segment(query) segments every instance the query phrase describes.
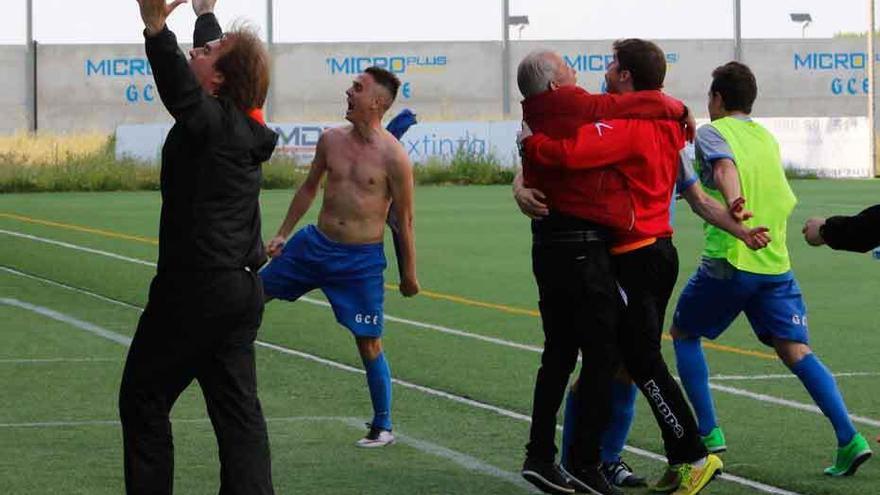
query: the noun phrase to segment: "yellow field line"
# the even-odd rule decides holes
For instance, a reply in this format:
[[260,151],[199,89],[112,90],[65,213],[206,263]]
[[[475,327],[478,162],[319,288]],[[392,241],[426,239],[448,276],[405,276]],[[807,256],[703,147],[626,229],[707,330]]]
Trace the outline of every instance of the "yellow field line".
[[24,222],[60,228],[75,231],[87,233],[97,234],[102,236],[146,243],[154,245],[158,245],[158,239],[131,235],[89,227],[69,224],[40,219],[19,215],[4,212],[0,212],[0,217],[12,219]]
[[[7,218],[23,222],[59,228],[73,231],[96,234],[107,237],[158,245],[158,239],[126,234],[84,226],[57,222],[4,212],[0,212],[0,218]],[[475,300],[453,295],[423,290],[418,294],[428,298],[447,301],[470,306],[491,309],[512,314],[540,317],[540,312],[533,310]],[[769,353],[749,350],[708,342],[703,342],[704,347],[719,351],[772,360],[777,360],[777,355]],[[391,290],[398,290],[398,286],[393,284],[386,284],[385,288]],[[664,334],[663,339],[671,340],[670,336]]]
[[[459,296],[440,293],[424,290],[420,290],[419,295],[434,299],[443,300],[471,306],[479,307],[496,310],[508,313],[515,314],[539,317],[540,313],[536,310],[532,310],[504,305],[473,300]],[[390,290],[398,290],[399,286],[392,284],[386,284],[385,287]]]

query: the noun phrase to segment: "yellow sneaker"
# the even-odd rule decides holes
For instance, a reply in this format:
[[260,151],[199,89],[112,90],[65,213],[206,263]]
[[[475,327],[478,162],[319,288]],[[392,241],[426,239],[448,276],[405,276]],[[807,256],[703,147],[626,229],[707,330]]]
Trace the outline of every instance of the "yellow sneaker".
[[690,464],[684,464],[679,467],[679,473],[681,477],[680,485],[673,495],[696,495],[718,475],[722,473],[723,465],[720,457],[709,453],[703,466],[698,468]]

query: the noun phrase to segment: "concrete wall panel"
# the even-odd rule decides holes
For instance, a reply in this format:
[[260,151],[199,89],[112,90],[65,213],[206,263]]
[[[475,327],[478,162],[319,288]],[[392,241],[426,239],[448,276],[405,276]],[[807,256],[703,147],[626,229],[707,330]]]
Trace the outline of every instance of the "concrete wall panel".
[[447,43],[321,43],[282,45],[276,48],[274,61],[275,65],[274,94],[276,104],[271,114],[275,121],[318,120],[336,120],[341,118],[345,111],[344,91],[350,86],[352,79],[370,65],[385,66],[403,81],[392,113],[403,107],[413,107],[422,120],[452,120],[461,119],[478,120],[499,118],[501,111],[501,83],[500,68],[501,46],[499,42],[451,42]]
[[28,125],[27,115],[27,88],[26,59],[27,51],[25,46],[3,45],[0,48],[0,67],[2,71],[0,79],[0,116],[0,133],[10,133],[27,129]]
[[38,97],[39,125],[41,130],[62,131],[99,131],[112,132],[119,124],[161,122],[171,120],[159,99],[143,46],[139,45],[41,45],[38,52]]

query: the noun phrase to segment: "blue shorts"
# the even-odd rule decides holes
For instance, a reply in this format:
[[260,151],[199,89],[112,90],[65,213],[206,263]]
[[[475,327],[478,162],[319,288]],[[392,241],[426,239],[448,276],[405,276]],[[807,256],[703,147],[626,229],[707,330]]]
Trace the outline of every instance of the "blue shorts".
[[384,271],[387,264],[382,243],[355,245],[339,243],[329,239],[313,225],[308,225],[299,231],[286,243],[280,256],[272,260],[260,273],[266,295],[270,297],[293,301],[310,291],[319,288],[323,291],[330,303],[338,322],[347,328],[357,337],[380,337],[383,329]]
[[678,301],[673,321],[678,329],[689,335],[715,339],[733,322],[740,312],[745,312],[755,334],[765,345],[772,346],[774,338],[808,344],[807,312],[799,286],[791,271],[780,275],[761,275],[738,270],[724,260],[704,259],[697,271],[689,280]]

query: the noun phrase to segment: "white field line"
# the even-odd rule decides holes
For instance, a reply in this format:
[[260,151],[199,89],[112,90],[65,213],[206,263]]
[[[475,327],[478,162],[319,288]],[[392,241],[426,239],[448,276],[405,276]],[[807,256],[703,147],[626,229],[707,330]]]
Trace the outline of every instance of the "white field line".
[[[416,321],[385,314],[385,319],[421,328],[473,339],[513,348],[539,353],[543,350],[539,347],[522,344],[502,339],[475,334],[465,331]],[[710,389],[754,400],[822,415],[821,411],[813,405],[792,401],[733,387],[710,383]],[[155,267],[155,263],[104,251],[97,250],[68,243],[26,234],[0,229],[0,233],[6,234],[72,249],[148,266]],[[875,419],[850,414],[850,418],[854,422],[876,427],[880,422]],[[331,306],[327,302],[307,297],[301,297],[300,300],[307,303],[327,307]],[[18,274],[22,273],[5,267],[0,267],[7,272]],[[63,284],[52,281],[53,285],[69,288]],[[119,301],[114,301],[118,304],[128,306],[132,305]],[[98,296],[106,300],[103,296]]]
[[[757,381],[783,379],[797,379],[796,375],[790,373],[786,374],[776,374],[754,375],[715,375],[710,377],[710,381]],[[836,378],[849,377],[875,377],[880,376],[880,372],[843,372],[839,373],[832,373],[832,376]]]
[[0,359],[0,364],[42,364],[65,363],[91,363],[114,362],[121,362],[121,360],[117,358],[24,358],[20,359]]
[[130,345],[131,339],[128,337],[87,322],[72,317],[45,307],[35,305],[12,298],[0,298],[0,304],[12,306],[27,310],[58,321],[69,324],[79,329],[99,336],[106,339],[126,346]]
[[[420,391],[426,394],[446,399],[457,403],[492,412],[513,419],[530,422],[529,416],[496,406],[446,392],[399,379],[391,380],[400,386]],[[363,375],[363,370],[341,363],[303,352],[256,340],[256,344],[282,353],[299,357],[334,368]],[[789,491],[755,481],[733,475],[723,474],[720,478],[736,483],[753,488],[759,491],[779,495],[799,495],[798,493]],[[126,346],[130,345],[130,339],[122,335],[73,318],[68,316],[68,321],[72,322],[85,323],[92,329],[98,328],[102,332],[91,332],[96,335],[106,338]],[[655,453],[626,446],[627,451],[665,462],[665,458]],[[29,307],[37,309],[39,314],[50,315],[60,314],[50,309],[24,303],[20,303],[19,307]],[[77,289],[79,293],[91,294],[87,291]],[[561,425],[556,427],[561,431]]]
[[[425,454],[444,459],[470,471],[495,478],[516,486],[530,493],[537,493],[533,487],[522,479],[518,474],[506,471],[467,454],[447,448],[437,444],[396,431],[395,436],[396,442],[408,446]],[[119,420],[85,420],[81,421],[63,421],[20,423],[0,423],[0,428],[40,428],[63,427],[104,426],[120,426]],[[267,423],[296,422],[340,422],[355,429],[363,429],[363,421],[359,418],[339,416],[292,416],[288,417],[266,418]],[[174,423],[210,423],[206,417],[197,419],[173,419]]]

